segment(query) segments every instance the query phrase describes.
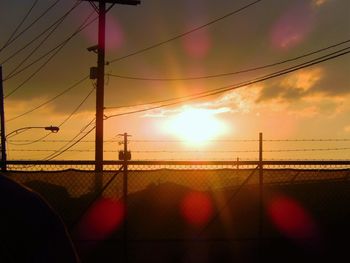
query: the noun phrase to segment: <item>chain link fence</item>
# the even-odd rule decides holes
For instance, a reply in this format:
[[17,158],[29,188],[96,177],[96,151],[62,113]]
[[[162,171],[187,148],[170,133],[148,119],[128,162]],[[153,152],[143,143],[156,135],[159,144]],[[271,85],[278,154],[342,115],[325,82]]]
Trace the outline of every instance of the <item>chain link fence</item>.
[[[270,248],[280,247],[285,253],[312,253],[322,255],[322,248],[327,247],[333,253],[342,247],[339,242],[349,234],[347,223],[350,218],[350,162],[275,162],[271,161],[229,162],[145,162],[129,161],[126,170],[122,162],[105,162],[103,174],[94,173],[92,162],[44,162],[40,163],[10,162],[7,176],[40,193],[58,212],[66,223],[82,256],[84,262],[106,262],[125,259],[127,254],[129,262],[144,262],[145,256],[156,262],[168,262],[172,258],[177,262],[213,262],[218,259],[226,257],[233,260],[246,260],[252,256],[261,255],[257,252],[263,247],[265,255],[273,254]],[[260,170],[263,174],[263,188],[259,178]],[[203,254],[207,261],[199,261]],[[127,189],[124,180],[127,175]]]

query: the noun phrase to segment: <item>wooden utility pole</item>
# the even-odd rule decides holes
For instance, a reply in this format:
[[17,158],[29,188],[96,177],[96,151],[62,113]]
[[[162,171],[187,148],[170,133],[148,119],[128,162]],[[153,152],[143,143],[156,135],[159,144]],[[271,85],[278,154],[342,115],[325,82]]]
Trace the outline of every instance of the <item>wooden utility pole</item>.
[[105,48],[105,31],[106,9],[106,5],[105,1],[99,1],[99,8],[98,37],[97,70],[96,102],[96,122],[95,145],[95,161],[96,159],[95,168],[96,172],[103,172],[103,140],[104,128],[103,124],[104,112],[104,86]]
[[260,261],[263,262],[263,222],[264,212],[263,187],[263,138],[263,134],[259,132],[259,253]]
[[[97,80],[96,93],[96,122],[95,145],[95,170],[97,174],[95,182],[95,185],[98,190],[102,185],[103,159],[103,153],[104,131],[103,127],[104,117],[104,78],[105,72],[104,68],[105,66],[105,39],[106,13],[111,8],[106,9],[106,4],[108,3],[113,4],[136,5],[140,4],[140,1],[132,0],[96,0],[92,1],[88,0],[82,0],[90,2],[95,9],[99,16],[98,27],[97,63],[97,67],[96,76]],[[98,7],[93,3],[98,1]]]
[[7,169],[7,164],[6,143],[5,124],[4,102],[3,84],[2,67],[3,66],[0,66],[0,113],[1,133],[1,171],[5,172]]

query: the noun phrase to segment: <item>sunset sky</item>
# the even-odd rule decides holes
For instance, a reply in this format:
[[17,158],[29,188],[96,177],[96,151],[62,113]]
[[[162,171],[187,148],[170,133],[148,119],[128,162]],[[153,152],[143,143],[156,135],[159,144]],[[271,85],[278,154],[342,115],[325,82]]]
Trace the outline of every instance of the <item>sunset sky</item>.
[[[337,55],[350,50],[350,0],[260,0],[211,1],[207,0],[176,1],[144,0],[138,6],[115,5],[108,14],[106,34],[107,38],[106,60],[110,62],[106,67],[105,100],[105,160],[117,159],[117,151],[121,149],[118,134],[126,132],[132,135],[130,145],[134,159],[213,159],[218,160],[257,159],[258,142],[245,140],[257,140],[260,132],[264,134],[265,159],[348,159],[350,152],[350,53],[276,77],[270,77],[277,73],[331,54]],[[58,0],[1,0],[0,5],[0,63],[3,67],[6,123],[6,133],[28,126],[60,126],[60,132],[47,136],[46,130],[33,129],[8,139],[8,159],[17,159],[88,159],[94,159],[94,133],[95,97],[94,84],[89,78],[89,68],[96,65],[97,56],[86,48],[97,44],[97,21],[93,22],[79,33],[74,33],[87,21],[91,21],[97,16],[87,1]],[[216,90],[228,87],[227,91],[176,104],[174,99]],[[269,79],[237,88],[229,89],[243,83],[265,78]],[[60,20],[74,5],[78,5],[64,19]],[[302,141],[305,139],[322,139],[327,141]],[[112,116],[135,111],[141,112],[118,116]],[[68,149],[76,140],[82,140]]]

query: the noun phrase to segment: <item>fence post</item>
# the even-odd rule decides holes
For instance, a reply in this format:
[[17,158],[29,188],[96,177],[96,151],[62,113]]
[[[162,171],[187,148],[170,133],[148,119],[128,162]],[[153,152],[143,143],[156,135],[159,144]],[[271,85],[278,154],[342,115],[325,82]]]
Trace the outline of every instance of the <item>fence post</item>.
[[260,131],[259,136],[259,231],[259,256],[262,263],[263,261],[263,219],[264,213],[263,192],[263,135]]
[[123,244],[124,262],[128,262],[128,162],[131,158],[131,155],[129,151],[128,153],[128,143],[127,139],[129,135],[126,133],[123,134],[124,139],[124,143],[123,162],[123,190],[124,210],[124,214],[123,235]]

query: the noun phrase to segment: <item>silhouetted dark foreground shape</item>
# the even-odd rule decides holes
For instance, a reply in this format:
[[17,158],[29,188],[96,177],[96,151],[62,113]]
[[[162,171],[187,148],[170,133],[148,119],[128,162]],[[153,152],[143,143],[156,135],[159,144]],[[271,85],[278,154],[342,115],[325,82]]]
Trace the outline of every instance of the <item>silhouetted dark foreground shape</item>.
[[19,262],[24,263],[54,263],[56,262],[75,263],[79,262],[70,238],[62,221],[52,208],[37,194],[0,174],[0,262],[5,263]]

